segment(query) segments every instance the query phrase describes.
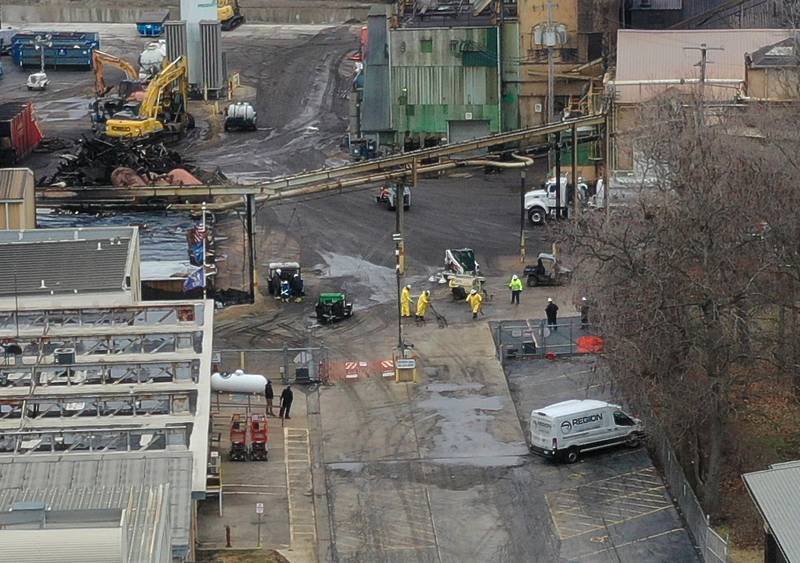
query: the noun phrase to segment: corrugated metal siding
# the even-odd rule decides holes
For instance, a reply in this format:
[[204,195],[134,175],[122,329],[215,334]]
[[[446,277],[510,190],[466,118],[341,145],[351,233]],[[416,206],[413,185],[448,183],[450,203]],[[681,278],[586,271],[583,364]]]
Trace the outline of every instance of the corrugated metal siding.
[[484,105],[488,103],[487,86],[488,82],[486,69],[479,67],[466,67],[463,69],[464,75],[464,90],[463,103],[467,105]]
[[36,225],[36,212],[35,199],[34,176],[31,170],[23,168],[15,168],[13,169],[0,169],[0,230],[9,229],[34,229]]
[[19,200],[24,199],[26,193],[31,193],[34,187],[34,176],[32,170],[25,168],[6,168],[0,170],[0,200]]
[[361,127],[364,132],[373,132],[388,131],[392,129],[391,73],[388,40],[388,22],[385,12],[386,6],[374,6],[371,10],[368,19],[368,38],[364,74],[364,81],[363,100],[361,106]]
[[[71,458],[41,455],[31,458],[0,456],[0,511],[7,510],[15,497],[10,495],[28,495],[29,500],[42,493],[25,493],[32,489],[75,489],[81,491],[72,497],[65,493],[54,506],[63,510],[86,507],[89,500],[100,504],[114,500],[111,490],[145,485],[152,487],[163,484],[169,484],[166,500],[169,506],[170,529],[166,531],[173,548],[187,549],[189,545],[191,514],[192,452],[162,452],[149,453],[113,454],[104,455],[86,454]],[[127,499],[117,496],[116,500],[127,504]]]
[[30,530],[0,530],[0,551],[3,561],[19,563],[39,563],[45,561],[57,561],[61,563],[128,563],[128,559],[122,556],[122,533],[120,528],[80,528],[76,529]]
[[[467,114],[472,114],[472,119],[487,119],[492,132],[500,132],[499,89],[498,28],[468,28],[434,29],[395,29],[391,36],[392,68],[392,98],[395,129],[413,133],[447,135],[449,120],[465,120]],[[430,52],[423,52],[423,41],[430,41]],[[486,66],[486,61],[491,61],[491,66]]]
[[497,94],[490,89],[491,82],[496,88],[495,70],[481,67],[401,67],[394,70],[394,98],[398,100],[403,96],[403,88],[406,88],[407,105],[484,105],[488,103],[497,104]]
[[788,561],[800,561],[800,534],[798,534],[798,524],[800,520],[800,467],[780,464],[769,470],[751,473],[742,475],[767,524],[786,555]]

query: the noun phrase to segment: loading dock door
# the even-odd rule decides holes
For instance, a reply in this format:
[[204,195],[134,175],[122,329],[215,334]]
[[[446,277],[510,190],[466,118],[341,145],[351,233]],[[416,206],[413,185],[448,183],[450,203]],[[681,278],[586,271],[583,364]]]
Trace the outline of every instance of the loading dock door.
[[470,140],[481,137],[488,136],[490,133],[488,120],[450,120],[448,123],[448,142],[451,144]]

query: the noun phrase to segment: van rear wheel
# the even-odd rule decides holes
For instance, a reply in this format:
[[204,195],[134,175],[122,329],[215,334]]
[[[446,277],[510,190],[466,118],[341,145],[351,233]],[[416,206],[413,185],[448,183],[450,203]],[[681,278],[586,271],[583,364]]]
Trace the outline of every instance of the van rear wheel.
[[564,455],[564,459],[566,462],[571,464],[577,462],[579,458],[579,453],[576,447],[571,447],[566,451]]

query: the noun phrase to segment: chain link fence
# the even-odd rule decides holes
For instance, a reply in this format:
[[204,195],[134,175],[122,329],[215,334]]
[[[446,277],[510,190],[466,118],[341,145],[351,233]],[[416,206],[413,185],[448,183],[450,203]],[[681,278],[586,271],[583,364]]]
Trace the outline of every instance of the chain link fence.
[[[525,320],[503,321],[492,324],[498,357],[502,364],[517,360],[602,352],[602,339],[597,336],[591,324],[582,323],[579,316],[562,318],[556,325],[550,327],[545,320]],[[658,422],[647,420],[647,431],[652,447],[652,454],[661,466],[669,491],[682,514],[693,537],[704,562],[709,563],[728,563],[728,542],[710,527],[709,521],[685,476],[684,471]]]
[[582,323],[579,316],[561,318],[555,325],[550,325],[544,320],[526,320],[502,321],[495,323],[493,327],[498,356],[502,363],[515,360],[548,357],[548,355],[570,355],[602,351],[602,341],[593,331],[592,324]]
[[684,470],[680,464],[665,434],[654,421],[647,421],[646,426],[652,453],[660,466],[668,488],[675,503],[682,514],[691,533],[695,540],[703,561],[707,563],[728,563],[728,543],[716,532],[711,528],[708,517],[704,512],[701,505],[685,477]]
[[215,351],[213,371],[230,372],[240,369],[246,373],[262,374],[272,381],[279,381],[284,384],[288,383],[297,384],[327,383],[329,370],[328,351],[325,347],[285,347],[281,348],[245,349],[221,349]]

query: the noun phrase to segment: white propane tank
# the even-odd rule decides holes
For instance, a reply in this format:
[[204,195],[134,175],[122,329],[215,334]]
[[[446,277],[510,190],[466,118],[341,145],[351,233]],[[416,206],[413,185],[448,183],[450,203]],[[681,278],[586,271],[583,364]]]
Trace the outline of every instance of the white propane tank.
[[157,74],[162,70],[164,61],[166,58],[166,40],[160,40],[148,43],[144,50],[140,55],[139,60],[140,72],[140,79],[147,79]]
[[231,373],[214,373],[211,377],[211,387],[212,391],[234,393],[241,393],[264,394],[267,378],[259,374],[248,374],[239,369]]
[[240,119],[247,122],[251,122],[255,120],[256,114],[254,107],[249,102],[239,102],[228,105],[227,117],[234,119]]

